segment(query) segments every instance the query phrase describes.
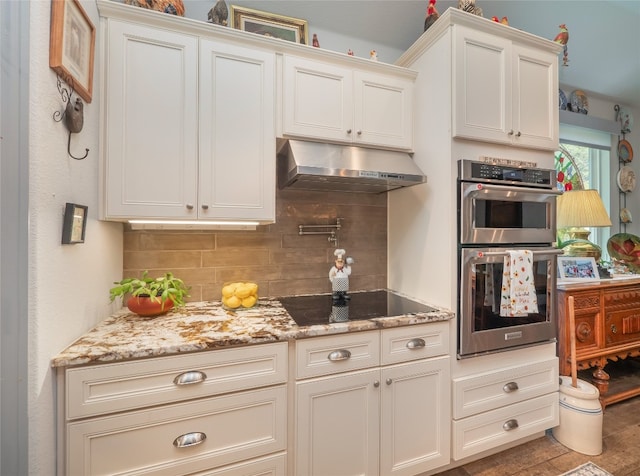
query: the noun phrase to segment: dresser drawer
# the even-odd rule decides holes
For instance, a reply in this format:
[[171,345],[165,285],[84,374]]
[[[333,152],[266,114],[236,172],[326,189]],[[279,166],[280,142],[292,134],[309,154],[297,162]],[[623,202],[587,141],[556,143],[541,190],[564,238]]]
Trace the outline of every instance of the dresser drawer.
[[356,332],[336,336],[301,339],[296,342],[296,378],[299,379],[331,374],[377,366],[380,362],[380,355],[379,330],[370,332]]
[[448,334],[449,322],[443,321],[420,325],[405,326],[391,329],[386,329],[381,331],[381,359],[382,365],[385,365],[449,354],[449,339]]
[[628,343],[637,343],[640,339],[640,307],[630,309],[614,310],[605,312],[605,323],[604,321],[606,340],[606,347],[611,347]]
[[604,299],[604,304],[606,308],[614,308],[617,306],[631,306],[640,307],[640,288],[636,286],[626,288],[607,290],[602,292]]
[[195,473],[190,474],[189,476],[279,476],[287,474],[286,453],[280,453],[267,456],[246,462],[226,466],[222,468]]
[[557,391],[553,393],[521,402],[502,408],[453,422],[453,460],[459,460],[496,447],[515,441],[556,426],[559,424],[559,397]]
[[459,419],[498,408],[552,392],[557,391],[559,387],[558,359],[555,357],[550,359],[536,362],[521,366],[506,368],[470,376],[453,379],[453,419]]
[[65,373],[66,397],[66,416],[67,420],[128,410],[150,406],[282,383],[287,381],[287,342],[209,351],[191,354],[67,369]]
[[[141,410],[67,424],[67,464],[66,473],[71,476],[79,475],[148,474],[171,476],[196,472],[233,463],[286,449],[286,385],[254,390],[151,409]],[[192,440],[192,446],[178,447],[178,439],[183,435],[199,436],[199,440]]]

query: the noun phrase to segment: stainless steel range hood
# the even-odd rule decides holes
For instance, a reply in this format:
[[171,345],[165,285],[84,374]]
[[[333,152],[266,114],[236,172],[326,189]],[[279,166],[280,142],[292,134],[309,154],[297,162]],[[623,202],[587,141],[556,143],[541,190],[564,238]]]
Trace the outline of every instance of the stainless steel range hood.
[[359,147],[295,140],[288,140],[280,145],[278,156],[278,175],[279,187],[310,190],[378,193],[426,182],[426,177],[414,162],[408,153],[389,151]]

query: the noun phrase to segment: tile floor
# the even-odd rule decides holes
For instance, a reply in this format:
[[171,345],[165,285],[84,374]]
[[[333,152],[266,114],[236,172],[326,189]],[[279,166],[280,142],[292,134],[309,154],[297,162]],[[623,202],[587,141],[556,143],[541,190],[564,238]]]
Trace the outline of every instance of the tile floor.
[[604,413],[603,424],[603,454],[596,456],[590,456],[575,452],[562,445],[553,438],[550,431],[545,436],[531,442],[445,472],[440,473],[436,476],[557,476],[586,462],[591,461],[615,476],[640,476],[640,396],[625,401],[607,406]]

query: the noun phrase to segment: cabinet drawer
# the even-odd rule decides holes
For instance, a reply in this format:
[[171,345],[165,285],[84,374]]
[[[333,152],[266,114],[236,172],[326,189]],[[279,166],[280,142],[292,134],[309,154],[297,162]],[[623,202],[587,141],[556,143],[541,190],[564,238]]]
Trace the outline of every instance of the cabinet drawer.
[[557,391],[532,399],[521,402],[502,408],[453,422],[453,460],[459,460],[476,454],[526,437],[553,427],[559,425],[559,399]]
[[[77,368],[66,369],[66,419],[71,419],[135,409],[148,406],[179,401],[286,382],[287,376],[287,342],[203,352],[191,354]],[[176,379],[190,380],[194,383],[176,383]]]
[[286,467],[286,453],[278,453],[253,460],[232,465],[222,468],[195,473],[190,474],[189,476],[279,476],[287,474]]
[[612,308],[616,306],[621,306],[630,305],[640,307],[640,288],[633,286],[635,287],[612,290],[603,292],[604,304],[606,308]]
[[636,308],[626,309],[605,312],[605,324],[606,346],[611,347],[617,345],[628,343],[637,343],[640,339],[640,307]]
[[[70,475],[137,474],[141,473],[170,476],[197,472],[286,449],[286,385],[266,389],[253,390],[157,408],[141,410],[67,424],[67,464],[66,473]],[[190,446],[176,447],[178,437],[195,433],[201,434],[202,441]]]
[[558,359],[554,358],[517,367],[505,368],[491,372],[453,379],[453,419],[459,419],[522,401],[558,390],[559,382]]
[[444,321],[421,325],[407,326],[384,330],[381,333],[381,357],[382,365],[391,364],[448,354],[449,348],[449,340],[448,333],[449,321]]
[[296,342],[296,375],[298,379],[331,374],[377,366],[379,366],[380,356],[379,331],[359,332],[336,336],[302,339]]

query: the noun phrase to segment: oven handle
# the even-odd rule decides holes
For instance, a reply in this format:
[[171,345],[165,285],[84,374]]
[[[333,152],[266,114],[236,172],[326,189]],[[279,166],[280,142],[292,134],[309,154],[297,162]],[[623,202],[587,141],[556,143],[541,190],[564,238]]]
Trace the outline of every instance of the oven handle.
[[[550,189],[534,188],[530,188],[518,186],[513,186],[507,191],[522,192],[531,192],[539,195],[543,194],[550,195],[562,195],[564,192],[556,188]],[[483,190],[492,191],[496,191],[505,192],[508,187],[504,185],[495,185],[487,183],[479,183],[480,187],[470,191],[470,194],[481,192]]]
[[[475,257],[478,258],[492,256],[506,256],[508,253],[508,251],[500,251],[490,252],[478,251],[475,253]],[[560,255],[564,254],[564,250],[558,249],[545,249],[543,250],[530,250],[534,255],[541,254],[551,254]]]

